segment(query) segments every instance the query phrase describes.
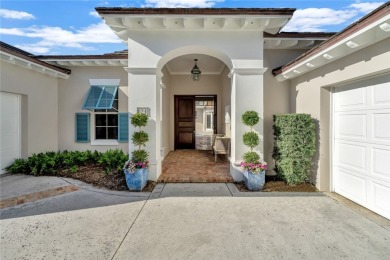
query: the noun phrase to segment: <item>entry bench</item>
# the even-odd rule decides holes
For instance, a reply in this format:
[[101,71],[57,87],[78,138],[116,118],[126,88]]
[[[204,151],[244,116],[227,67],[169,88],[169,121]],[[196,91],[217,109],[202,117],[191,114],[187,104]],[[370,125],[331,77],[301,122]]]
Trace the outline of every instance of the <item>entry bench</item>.
[[214,134],[213,137],[213,153],[215,156],[215,162],[217,162],[217,158],[218,154],[230,155],[230,138],[225,136],[222,134]]

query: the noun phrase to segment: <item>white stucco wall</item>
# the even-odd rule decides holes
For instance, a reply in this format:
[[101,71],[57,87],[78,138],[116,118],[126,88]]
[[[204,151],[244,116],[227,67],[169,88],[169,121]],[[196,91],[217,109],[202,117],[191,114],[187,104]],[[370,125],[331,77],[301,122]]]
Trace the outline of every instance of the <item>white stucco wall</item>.
[[289,81],[278,82],[272,74],[272,69],[276,68],[285,64],[302,54],[306,50],[283,50],[279,49],[275,50],[267,49],[264,52],[264,67],[268,68],[264,75],[264,152],[264,159],[268,164],[269,172],[274,168],[274,163],[272,157],[274,139],[273,132],[273,115],[280,114],[290,113],[290,98]]
[[[89,67],[74,66],[72,67],[66,67],[71,69],[72,73],[69,79],[63,80],[64,79],[59,80],[59,93],[58,97],[59,117],[59,150],[93,150],[104,151],[111,149],[119,148],[128,153],[128,143],[120,143],[117,145],[106,146],[98,145],[91,145],[91,143],[79,143],[75,142],[75,114],[81,112],[89,112],[91,111],[81,109],[82,105],[90,87],[89,79],[120,79],[120,86],[118,90],[119,108],[119,112],[128,112],[128,94],[127,74],[123,67],[106,67],[94,66]],[[93,114],[91,112],[91,140],[93,140],[94,134]]]
[[164,152],[162,156],[164,157],[168,155],[168,154],[171,150],[170,145],[171,131],[174,131],[174,129],[171,129],[171,123],[170,110],[171,102],[174,102],[171,98],[171,90],[170,86],[171,82],[171,77],[167,70],[165,69],[163,70],[164,76],[162,80],[165,88],[163,88],[161,92],[162,98],[162,105],[161,103],[162,111],[161,119],[162,123],[161,125],[162,127],[162,141],[161,139],[163,151]]
[[57,78],[50,76],[12,64],[7,62],[1,61],[0,78],[0,90],[6,92],[23,95],[21,103],[22,115],[21,125],[22,129],[21,137],[22,145],[22,157],[27,157],[34,153],[58,150],[58,87]]
[[221,120],[222,128],[220,132],[230,137],[230,133],[231,129],[230,128],[231,124],[230,123],[226,124],[225,121],[225,107],[231,105],[231,80],[228,76],[230,72],[228,68],[229,67],[225,67],[222,72],[220,76],[221,86]]
[[318,139],[319,137],[319,147],[315,159],[316,164],[313,170],[313,179],[320,190],[330,190],[330,167],[331,149],[330,145],[331,131],[331,120],[330,116],[331,102],[331,93],[329,87],[335,86],[336,87],[341,84],[371,77],[372,76],[390,72],[390,38],[384,40],[338,60],[291,80],[290,85],[290,112],[305,113],[311,114],[314,119],[318,120],[319,124]]

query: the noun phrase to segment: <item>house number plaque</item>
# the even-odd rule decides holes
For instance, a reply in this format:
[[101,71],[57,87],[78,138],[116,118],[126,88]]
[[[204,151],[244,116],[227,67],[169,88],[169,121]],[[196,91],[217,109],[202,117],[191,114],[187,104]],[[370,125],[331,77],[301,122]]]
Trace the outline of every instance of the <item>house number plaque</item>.
[[137,107],[137,113],[147,114],[145,115],[150,116],[150,108],[148,107]]

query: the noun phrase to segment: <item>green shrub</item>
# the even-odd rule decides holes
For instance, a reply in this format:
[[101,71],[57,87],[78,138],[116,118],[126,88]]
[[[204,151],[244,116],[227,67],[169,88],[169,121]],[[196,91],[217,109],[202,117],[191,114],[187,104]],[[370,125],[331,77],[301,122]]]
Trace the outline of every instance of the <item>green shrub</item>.
[[30,174],[35,176],[42,175],[56,175],[60,169],[64,170],[69,169],[70,172],[74,173],[78,171],[79,166],[85,165],[89,163],[101,163],[106,170],[106,172],[110,172],[114,169],[121,169],[123,163],[127,160],[128,156],[121,151],[108,151],[103,160],[100,160],[103,155],[96,151],[92,152],[88,150],[83,152],[77,151],[50,152],[35,154],[32,155],[26,159],[16,159],[10,166],[6,167],[7,172],[12,173]]
[[19,173],[24,174],[29,174],[30,172],[29,164],[27,159],[16,159],[11,165],[5,168],[7,172],[15,174]]
[[128,159],[128,155],[123,152],[123,151],[119,149],[111,150],[111,149],[101,154],[98,163],[103,166],[106,173],[109,174],[116,173],[122,170],[122,168],[124,164]]
[[137,127],[143,127],[147,125],[148,121],[148,116],[146,114],[140,113],[135,113],[131,118],[131,124]]
[[273,157],[275,161],[275,169],[278,173],[288,184],[292,185],[302,183],[308,181],[313,163],[313,159],[316,149],[316,127],[314,122],[310,115],[306,114],[288,114],[284,115],[274,115],[274,132],[275,140],[273,153]]
[[78,170],[79,169],[78,166],[75,165],[71,167],[70,166],[69,171],[72,173],[76,173]]
[[247,152],[245,153],[244,153],[243,157],[243,161],[246,163],[258,163],[260,159],[260,156],[255,152]]
[[146,151],[142,149],[138,150],[136,150],[132,152],[132,156],[131,161],[135,163],[140,162],[146,162],[148,159],[148,155],[147,151]]
[[252,149],[259,145],[259,137],[257,133],[252,131],[253,132],[248,132],[244,133],[243,138],[243,142],[244,144]]
[[132,136],[132,140],[133,144],[139,147],[144,146],[145,146],[146,142],[150,141],[149,140],[149,137],[147,133],[143,131],[137,131],[139,132],[134,132]]
[[242,116],[242,122],[247,126],[253,127],[255,125],[259,122],[259,116],[257,112],[253,111],[246,111]]
[[48,153],[44,153],[34,154],[27,159],[27,163],[29,168],[28,174],[32,174],[36,176],[41,175],[52,175],[56,173],[58,165],[59,158],[57,153],[55,152],[46,152]]

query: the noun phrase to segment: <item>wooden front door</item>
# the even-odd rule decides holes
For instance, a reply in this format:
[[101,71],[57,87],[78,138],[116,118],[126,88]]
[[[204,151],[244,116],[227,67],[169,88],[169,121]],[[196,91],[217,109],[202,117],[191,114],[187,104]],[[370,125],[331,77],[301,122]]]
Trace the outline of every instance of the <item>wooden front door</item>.
[[175,149],[195,149],[195,98],[194,96],[175,96]]

